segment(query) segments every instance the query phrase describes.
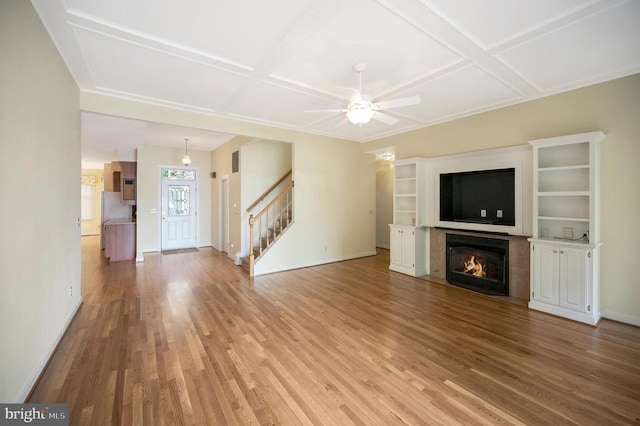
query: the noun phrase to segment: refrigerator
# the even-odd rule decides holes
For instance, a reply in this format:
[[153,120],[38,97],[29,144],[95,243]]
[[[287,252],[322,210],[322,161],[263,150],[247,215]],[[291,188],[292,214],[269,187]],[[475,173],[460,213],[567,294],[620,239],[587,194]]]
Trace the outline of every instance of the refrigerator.
[[131,206],[122,204],[122,196],[120,192],[102,192],[102,199],[101,208],[102,212],[101,221],[101,249],[104,249],[104,224],[107,220],[114,219],[131,219]]

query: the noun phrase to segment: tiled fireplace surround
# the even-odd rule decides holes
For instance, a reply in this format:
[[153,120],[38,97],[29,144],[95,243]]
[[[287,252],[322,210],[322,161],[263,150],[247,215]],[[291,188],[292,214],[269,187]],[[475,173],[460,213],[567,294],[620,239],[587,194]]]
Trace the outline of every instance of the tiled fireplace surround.
[[[532,178],[532,153],[530,145],[510,147],[431,158],[427,160],[431,171],[428,175],[426,184],[434,207],[429,215],[434,226],[429,226],[430,250],[429,256],[430,274],[422,278],[438,282],[446,283],[446,233],[509,240],[509,296],[490,296],[504,299],[514,303],[526,305],[530,297],[530,246],[527,240],[527,230],[531,220],[533,183]],[[497,229],[494,233],[490,229],[474,230],[472,225],[461,224],[457,230],[437,223],[438,209],[436,205],[438,194],[435,190],[439,181],[439,173],[444,173],[474,170],[484,170],[499,169],[513,166],[516,170],[516,195],[516,203],[520,203],[521,216],[516,213],[517,226],[512,230]]]
[[446,282],[446,233],[468,235],[509,240],[509,300],[516,302],[524,303],[529,300],[530,288],[530,264],[529,243],[526,237],[522,236],[517,236],[499,235],[447,229],[430,228],[430,274],[427,278],[436,278],[437,281]]

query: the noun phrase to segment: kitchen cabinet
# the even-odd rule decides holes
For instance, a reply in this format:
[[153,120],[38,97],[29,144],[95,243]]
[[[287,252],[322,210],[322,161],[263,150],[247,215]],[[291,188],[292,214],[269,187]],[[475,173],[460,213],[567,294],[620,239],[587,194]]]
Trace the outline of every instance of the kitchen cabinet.
[[122,161],[119,162],[121,170],[120,176],[122,203],[128,205],[136,205],[136,177],[137,167],[136,162],[126,162]]
[[418,227],[399,225],[390,225],[390,270],[403,273],[414,276],[419,276],[426,275],[428,271],[427,252],[428,254],[428,229],[425,227]]
[[136,223],[126,219],[112,219],[107,221],[103,224],[105,239],[104,243],[105,247],[105,255],[110,262],[135,259],[136,255]]

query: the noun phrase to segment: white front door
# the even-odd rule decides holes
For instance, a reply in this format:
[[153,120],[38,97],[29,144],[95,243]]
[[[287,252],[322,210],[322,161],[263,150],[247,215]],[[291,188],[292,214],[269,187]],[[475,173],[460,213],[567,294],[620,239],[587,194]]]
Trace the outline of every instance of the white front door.
[[196,209],[197,203],[196,184],[195,180],[162,179],[162,228],[161,249],[166,250],[188,248],[196,247],[197,243],[196,236],[196,220],[197,214]]

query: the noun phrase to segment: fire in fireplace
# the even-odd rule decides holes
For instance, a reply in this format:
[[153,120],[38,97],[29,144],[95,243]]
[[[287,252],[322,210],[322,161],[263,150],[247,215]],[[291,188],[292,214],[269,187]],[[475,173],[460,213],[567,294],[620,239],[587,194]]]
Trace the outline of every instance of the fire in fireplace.
[[508,266],[509,241],[505,239],[488,238],[475,236],[456,234],[446,234],[446,248],[447,252],[446,261],[446,278],[449,283],[483,293],[495,295],[509,295]]

